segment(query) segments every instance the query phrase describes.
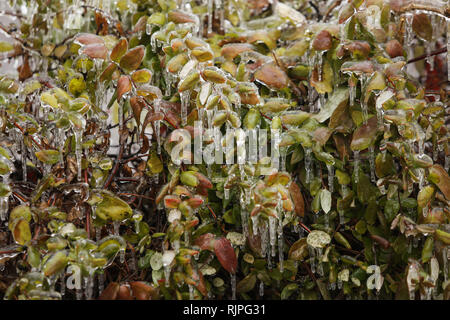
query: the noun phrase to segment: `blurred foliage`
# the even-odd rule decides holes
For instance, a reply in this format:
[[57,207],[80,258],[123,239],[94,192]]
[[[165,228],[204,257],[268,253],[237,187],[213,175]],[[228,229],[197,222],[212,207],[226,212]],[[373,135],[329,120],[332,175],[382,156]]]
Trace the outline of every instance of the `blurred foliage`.
[[[447,73],[443,56],[449,2],[401,0],[267,1],[208,0],[198,1],[153,0],[83,1],[7,0],[1,14],[13,19],[0,27],[9,38],[0,44],[1,59],[18,72],[0,75],[0,173],[2,180],[0,187],[0,293],[6,299],[261,299],[449,299],[449,203],[450,199]],[[231,127],[250,134],[258,129],[268,129],[267,147],[279,145],[280,170],[272,171],[270,158],[238,164],[188,164],[195,154],[183,151],[181,164],[169,157],[179,139],[179,127],[189,136],[202,135],[205,148],[224,146],[226,158],[240,157],[226,138],[219,140],[216,135]],[[194,130],[194,121],[201,121],[210,133]]]

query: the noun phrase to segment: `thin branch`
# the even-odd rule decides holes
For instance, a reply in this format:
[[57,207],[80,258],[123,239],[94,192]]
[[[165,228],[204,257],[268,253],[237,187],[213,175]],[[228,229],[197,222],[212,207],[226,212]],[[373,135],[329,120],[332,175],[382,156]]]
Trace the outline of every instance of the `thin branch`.
[[407,64],[413,63],[427,58],[428,57],[434,56],[437,55],[447,52],[447,47],[442,47],[444,48],[441,48],[432,52],[425,54],[419,56],[414,58],[407,61]]

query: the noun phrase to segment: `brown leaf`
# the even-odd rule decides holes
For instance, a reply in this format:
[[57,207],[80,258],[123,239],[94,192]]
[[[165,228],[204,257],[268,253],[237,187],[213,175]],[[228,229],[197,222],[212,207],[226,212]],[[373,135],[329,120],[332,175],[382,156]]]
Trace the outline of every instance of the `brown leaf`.
[[106,59],[108,51],[105,45],[96,43],[97,44],[90,44],[85,46],[82,50],[82,52],[88,56],[93,59],[97,58],[100,59]]
[[196,176],[199,182],[199,185],[197,185],[203,188],[210,189],[213,187],[213,186],[210,180],[205,176],[199,172],[195,172],[195,176]]
[[169,11],[168,16],[168,20],[177,23],[196,23],[197,21],[194,16],[180,11],[175,11],[171,10],[173,11]]
[[122,75],[119,79],[118,81],[117,88],[117,101],[120,101],[121,97],[128,92],[131,91],[132,85],[131,81],[129,77],[129,76]]
[[136,24],[135,25],[132,32],[135,33],[145,31],[146,26],[147,22],[148,16],[144,15],[145,16],[140,17]]
[[97,33],[100,34],[104,35],[108,34],[109,22],[107,18],[101,13],[101,11],[96,10],[95,13],[95,20],[97,27]]
[[223,237],[216,240],[214,244],[214,250],[217,257],[219,261],[224,268],[226,270],[231,273],[236,273],[237,267],[237,260],[235,252],[231,245],[230,241]]
[[299,186],[296,182],[292,181],[289,187],[289,191],[293,202],[294,202],[295,210],[297,216],[304,217],[305,209],[305,205],[303,197],[301,190]]
[[99,300],[116,300],[117,296],[118,295],[120,286],[119,283],[115,282],[111,282],[103,291],[99,297]]
[[23,81],[31,77],[32,76],[32,72],[29,63],[28,56],[24,56],[23,62],[21,66],[20,65],[18,69],[19,75],[19,80],[22,81]]
[[391,39],[393,40],[388,41],[386,45],[386,51],[389,55],[392,59],[393,58],[404,55],[403,54],[403,48],[399,41],[395,39]]
[[419,37],[425,40],[430,41],[431,41],[433,32],[433,28],[431,24],[431,22],[427,14],[425,13],[420,13],[414,15],[412,23],[412,27],[413,29]]
[[342,161],[346,156],[348,160],[350,156],[350,149],[349,145],[348,140],[343,137],[345,136],[334,134],[333,137],[334,141],[341,159]]
[[349,43],[344,45],[344,49],[350,51],[354,56],[357,55],[357,56],[367,58],[370,52],[371,48],[369,43],[364,41],[353,41]]
[[318,127],[313,133],[313,139],[317,142],[318,142],[320,146],[324,146],[330,137],[332,133],[332,130],[331,130],[326,127]]
[[136,281],[128,283],[130,284],[134,297],[135,295],[136,300],[149,300],[153,299],[157,297],[157,291],[155,288],[148,284],[142,281]]
[[356,62],[344,63],[341,68],[341,71],[361,72],[366,73],[372,73],[375,71],[373,63],[369,61],[363,61],[361,62]]
[[376,115],[368,120],[366,124],[361,125],[353,134],[352,141],[350,146],[353,151],[357,150],[360,151],[366,149],[375,141],[377,137],[377,133],[378,129],[377,122],[378,121]]
[[140,65],[143,59],[145,53],[145,49],[143,45],[136,47],[127,52],[121,59],[120,62],[120,67],[128,71],[133,71],[137,69]]
[[118,63],[128,50],[128,42],[126,38],[121,38],[113,49],[110,55],[111,60]]
[[130,104],[132,108],[134,117],[138,126],[140,125],[140,118],[142,110],[145,106],[145,102],[144,102],[143,98],[139,97],[132,97],[130,100]]
[[317,35],[312,44],[313,48],[317,51],[323,51],[331,49],[332,45],[332,37],[330,33],[326,30],[321,30]]
[[374,235],[370,235],[371,238],[375,241],[382,247],[385,249],[388,249],[390,245],[389,241],[384,238],[380,236]]
[[119,287],[119,291],[116,300],[133,300],[133,296],[132,298],[131,293],[129,286],[128,286],[124,284]]
[[221,55],[227,60],[232,60],[237,56],[242,53],[248,51],[252,51],[254,47],[250,44],[246,43],[231,43],[233,44],[228,44],[223,46],[221,50]]
[[100,80],[101,82],[106,81],[111,81],[114,72],[117,68],[117,65],[114,63],[110,63],[105,69],[100,76]]
[[267,86],[273,89],[281,89],[287,87],[289,82],[286,73],[282,69],[277,66],[273,64],[265,64],[254,73],[255,79],[261,82]]

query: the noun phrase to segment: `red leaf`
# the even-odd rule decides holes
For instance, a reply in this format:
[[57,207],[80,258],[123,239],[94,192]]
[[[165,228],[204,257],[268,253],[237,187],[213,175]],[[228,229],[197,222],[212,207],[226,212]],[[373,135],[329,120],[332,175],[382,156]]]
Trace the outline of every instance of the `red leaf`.
[[93,59],[97,58],[100,59],[106,59],[108,51],[104,44],[89,44],[83,48],[83,53]]
[[94,34],[82,33],[83,34],[79,34],[75,39],[75,43],[76,42],[82,45],[99,44],[104,44],[104,40],[100,37]]
[[237,269],[237,260],[235,252],[231,245],[230,241],[223,237],[216,240],[214,244],[214,250],[217,257],[219,261],[224,268],[226,270],[231,273],[235,273]]
[[199,246],[201,250],[208,250],[212,251],[214,250],[215,240],[215,236],[211,233],[207,233],[200,236],[194,241],[196,246]]

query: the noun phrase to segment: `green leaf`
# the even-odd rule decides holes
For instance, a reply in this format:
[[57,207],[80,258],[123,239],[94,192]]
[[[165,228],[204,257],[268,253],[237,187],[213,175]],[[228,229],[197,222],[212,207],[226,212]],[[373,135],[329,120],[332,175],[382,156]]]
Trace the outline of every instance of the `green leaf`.
[[111,194],[106,192],[101,192],[102,201],[96,205],[95,214],[100,218],[104,220],[120,221],[124,220],[132,215],[132,210],[126,202],[119,198]]
[[44,163],[49,164],[56,164],[60,159],[60,152],[56,150],[40,150],[42,151],[35,152],[37,159]]

